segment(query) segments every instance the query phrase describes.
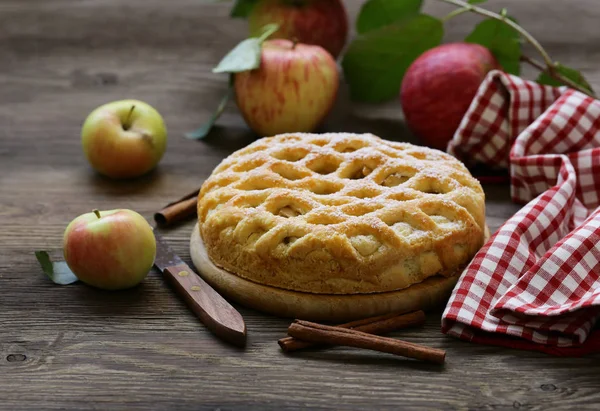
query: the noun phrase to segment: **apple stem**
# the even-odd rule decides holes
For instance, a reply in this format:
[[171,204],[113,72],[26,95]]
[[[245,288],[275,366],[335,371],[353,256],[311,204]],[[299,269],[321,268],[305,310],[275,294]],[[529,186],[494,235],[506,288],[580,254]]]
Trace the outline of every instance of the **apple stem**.
[[99,220],[101,217],[101,215],[99,210],[98,209],[94,209],[93,212],[97,217]]
[[292,40],[292,50],[295,50],[296,47],[299,42],[298,38],[296,37],[295,36]]
[[134,105],[132,105],[130,110],[125,121],[123,125],[124,130],[128,130],[131,126],[130,122],[131,118],[136,106]]

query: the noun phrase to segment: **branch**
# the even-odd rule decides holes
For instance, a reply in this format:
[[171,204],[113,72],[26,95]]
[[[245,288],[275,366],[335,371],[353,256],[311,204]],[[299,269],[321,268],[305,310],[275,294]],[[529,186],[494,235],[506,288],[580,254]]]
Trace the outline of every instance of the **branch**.
[[540,62],[536,60],[525,55],[522,55],[520,59],[525,62],[543,72],[547,74],[551,77],[569,87],[579,91],[592,97],[596,97],[588,91],[577,84],[570,79],[563,76],[559,73],[555,71],[551,71]]
[[467,3],[461,0],[440,0],[442,1],[471,11],[475,13],[501,21],[508,25],[516,31],[537,49],[542,56],[545,62],[548,67],[554,67],[554,63],[548,54],[538,41],[529,33],[520,26],[509,19],[499,14],[490,11]]
[[460,12],[451,13],[444,18],[444,21],[457,15],[461,14],[466,10],[503,22],[512,28],[533,46],[541,55],[546,65],[546,68],[540,63],[526,56],[522,56],[522,60],[539,69],[558,81],[572,88],[592,97],[596,97],[592,93],[556,71],[556,65],[547,52],[533,36],[519,25],[504,16],[476,6],[474,6],[461,0],[439,0],[460,7]]
[[456,9],[451,12],[447,15],[442,18],[442,22],[445,22],[457,16],[471,11],[469,8],[459,8],[461,9]]
[[536,68],[541,71],[546,73],[549,74],[548,71],[547,67],[545,66],[540,62],[532,58],[525,55],[521,55],[520,60],[525,62]]

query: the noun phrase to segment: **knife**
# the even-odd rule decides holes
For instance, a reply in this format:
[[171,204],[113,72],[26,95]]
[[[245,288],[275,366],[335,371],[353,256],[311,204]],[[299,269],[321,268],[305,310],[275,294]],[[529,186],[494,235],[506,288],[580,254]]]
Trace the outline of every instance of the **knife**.
[[240,313],[232,306],[208,284],[201,278],[171,249],[160,235],[155,232],[157,250],[154,264],[173,285],[177,293],[181,295],[189,307],[199,318],[204,325],[218,337],[232,344],[243,347],[246,342],[246,325]]

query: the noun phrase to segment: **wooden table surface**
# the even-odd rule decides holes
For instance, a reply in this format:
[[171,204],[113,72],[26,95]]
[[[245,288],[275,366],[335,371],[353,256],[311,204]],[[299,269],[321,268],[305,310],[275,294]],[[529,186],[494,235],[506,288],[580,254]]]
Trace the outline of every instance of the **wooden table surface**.
[[[471,344],[440,334],[440,311],[429,314],[426,327],[394,333],[404,339],[447,350],[447,363],[443,368],[366,351],[340,348],[283,355],[275,341],[285,334],[289,321],[240,308],[247,322],[249,341],[245,351],[220,344],[185,307],[155,270],[140,287],[124,292],[106,293],[81,285],[56,287],[41,273],[32,251],[60,247],[64,228],[73,217],[93,209],[132,208],[149,218],[160,206],[199,186],[223,157],[254,140],[234,106],[230,105],[212,135],[203,142],[188,141],[181,136],[207,119],[225,89],[226,79],[209,70],[245,34],[245,22],[228,20],[229,3],[207,4],[201,0],[0,0],[0,410],[72,409],[131,410],[350,408],[357,409],[410,408],[449,409],[598,409],[600,400],[600,356],[572,359]],[[156,171],[135,181],[115,182],[98,176],[89,167],[81,152],[79,134],[82,121],[92,109],[103,103],[130,97],[146,100],[165,116],[170,135],[168,151]],[[491,0],[486,4],[494,10],[504,6],[546,46],[555,59],[583,70],[594,87],[600,91],[600,5],[597,0],[547,1]],[[321,131],[373,132],[387,139],[414,141],[404,127],[398,102],[375,106],[348,103],[347,91],[342,89],[337,106]],[[519,208],[509,201],[508,187],[486,187],[488,222],[493,230]],[[188,242],[193,224],[192,220],[164,234],[181,256],[189,261]],[[464,15],[448,24],[446,40],[458,40],[469,31],[477,17]],[[426,10],[441,16],[449,9],[429,0]],[[348,0],[348,10],[353,20],[361,2]]]

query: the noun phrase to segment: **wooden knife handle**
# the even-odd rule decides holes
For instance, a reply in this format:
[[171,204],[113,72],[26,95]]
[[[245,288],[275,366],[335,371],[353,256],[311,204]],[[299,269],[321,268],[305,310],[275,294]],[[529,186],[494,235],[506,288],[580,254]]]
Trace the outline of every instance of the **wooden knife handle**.
[[168,267],[164,270],[164,274],[173,285],[175,289],[184,299],[186,303],[190,308],[211,331],[220,338],[238,346],[244,346],[246,342],[246,328],[244,320],[238,311],[232,306],[207,283],[194,272],[187,264],[183,263],[175,266]]

